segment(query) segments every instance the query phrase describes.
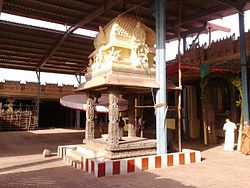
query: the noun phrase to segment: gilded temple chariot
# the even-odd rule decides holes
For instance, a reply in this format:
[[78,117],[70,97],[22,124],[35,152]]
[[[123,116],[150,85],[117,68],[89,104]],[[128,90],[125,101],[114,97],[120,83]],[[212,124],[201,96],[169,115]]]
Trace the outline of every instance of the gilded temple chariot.
[[[88,115],[92,113],[92,102],[88,103],[89,106],[86,111],[86,124],[84,145],[79,147],[88,148],[98,155],[92,157],[98,157],[103,156],[109,159],[114,159],[145,155],[151,155],[156,153],[156,141],[152,139],[148,139],[136,137],[135,116],[135,111],[134,104],[135,98],[134,94],[150,92],[152,88],[158,88],[158,84],[156,84],[154,59],[155,53],[155,35],[154,31],[145,25],[139,20],[133,17],[121,16],[116,18],[103,27],[99,26],[99,32],[94,41],[95,50],[89,55],[89,66],[85,75],[86,81],[77,90],[87,92],[89,97],[88,101],[92,101],[101,94],[109,93],[109,112],[108,135],[103,135],[103,138],[94,138],[93,128],[94,124],[93,119]],[[128,137],[123,137],[123,140],[119,140],[118,121],[119,123],[119,99],[125,95],[129,105],[128,116],[129,120],[128,133]]]
[[111,22],[106,26],[104,28],[100,26],[98,34],[94,41],[95,51],[89,56],[90,60],[90,69],[93,71],[107,67],[102,64],[109,64],[113,62],[118,62],[136,67],[140,67],[144,66],[148,67],[152,67],[152,65],[154,54],[155,35],[153,31],[149,28],[136,19],[131,17],[118,17]]
[[[91,87],[103,84],[126,85],[136,86],[157,87],[155,80],[155,66],[153,62],[155,54],[155,35],[154,31],[135,18],[126,16],[121,16],[116,18],[105,26],[103,27],[99,26],[99,32],[94,41],[95,51],[89,55],[89,66],[87,70],[86,78],[87,82],[84,84],[83,89],[91,88]],[[128,75],[133,77],[133,81],[127,79]],[[119,76],[119,83],[116,82]],[[99,83],[94,83],[95,81]]]

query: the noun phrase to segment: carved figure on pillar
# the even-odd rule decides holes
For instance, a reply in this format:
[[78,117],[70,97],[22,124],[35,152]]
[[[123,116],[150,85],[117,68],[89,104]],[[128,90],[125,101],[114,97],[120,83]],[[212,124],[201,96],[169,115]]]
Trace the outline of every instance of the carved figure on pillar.
[[94,139],[94,108],[93,104],[94,102],[92,98],[90,97],[88,97],[86,104],[87,104],[86,113],[86,122],[85,135],[85,139],[86,141],[92,139]]
[[110,148],[110,149],[115,148],[117,148],[119,145],[119,136],[118,119],[119,112],[118,109],[118,97],[117,95],[113,93],[109,93],[109,119],[108,136],[108,144]]

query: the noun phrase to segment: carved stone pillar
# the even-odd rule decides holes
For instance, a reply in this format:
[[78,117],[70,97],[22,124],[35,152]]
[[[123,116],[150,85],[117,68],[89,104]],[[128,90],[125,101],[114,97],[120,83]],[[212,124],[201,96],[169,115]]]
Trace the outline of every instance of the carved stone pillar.
[[113,91],[110,91],[109,94],[109,117],[108,134],[108,144],[110,148],[110,149],[117,148],[119,145],[119,136],[118,119],[119,112],[118,109],[118,94]]
[[87,100],[86,105],[87,103],[86,114],[86,119],[85,136],[85,141],[87,141],[91,139],[94,139],[94,108],[93,104],[94,102],[92,98],[90,97],[88,97]]
[[136,136],[136,132],[135,117],[135,107],[134,109],[135,103],[135,97],[133,96],[129,96],[128,99],[128,114],[129,112],[128,116],[129,120],[128,129],[128,137],[134,137]]

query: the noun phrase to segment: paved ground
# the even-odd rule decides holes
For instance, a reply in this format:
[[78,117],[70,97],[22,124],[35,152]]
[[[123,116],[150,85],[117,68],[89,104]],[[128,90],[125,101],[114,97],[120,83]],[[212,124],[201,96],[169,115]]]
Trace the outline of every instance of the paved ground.
[[75,188],[82,187],[86,188],[91,187],[114,188],[144,187],[200,187],[204,188],[225,187],[250,187],[248,182],[250,175],[250,158],[237,152],[223,152],[223,145],[214,146],[210,148],[206,148],[201,144],[194,144],[192,143],[186,144],[186,147],[202,150],[202,157],[205,159],[200,163],[183,166],[170,167],[161,169],[151,170],[147,172],[143,172],[116,176],[98,178],[75,169],[66,165],[55,156],[48,158],[42,158],[42,152],[45,147],[56,153],[57,146],[61,144],[73,144],[80,143],[83,137],[83,131],[66,131],[62,129],[54,129],[54,130],[23,132],[0,132],[0,188],[11,187],[40,187],[57,188],[61,187],[66,188],[70,187]]

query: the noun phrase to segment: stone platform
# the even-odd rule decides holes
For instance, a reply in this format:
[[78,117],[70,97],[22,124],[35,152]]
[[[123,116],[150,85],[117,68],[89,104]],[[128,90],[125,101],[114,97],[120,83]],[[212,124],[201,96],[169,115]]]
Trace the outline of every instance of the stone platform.
[[96,177],[100,177],[110,175],[114,175],[127,173],[147,170],[164,167],[188,164],[202,161],[201,159],[200,151],[191,150],[187,150],[187,149],[177,153],[170,153],[162,155],[156,155],[156,139],[151,139],[136,137],[125,137],[119,142],[119,146],[115,148],[110,148],[107,142],[104,135],[104,138],[94,139],[82,144],[74,145],[58,146],[58,156],[64,160],[68,164],[72,166],[77,169],[81,169],[86,172],[94,174]]
[[108,145],[108,141],[104,139],[106,135],[104,135],[103,138],[100,138],[87,141],[87,143],[83,144],[77,145],[77,150],[85,155],[94,158],[99,157],[103,157],[106,159],[120,159],[124,158],[140,156],[147,155],[152,155],[156,154],[156,141],[155,139],[151,139],[136,137],[124,137],[119,141],[119,145],[120,146],[111,148]]

